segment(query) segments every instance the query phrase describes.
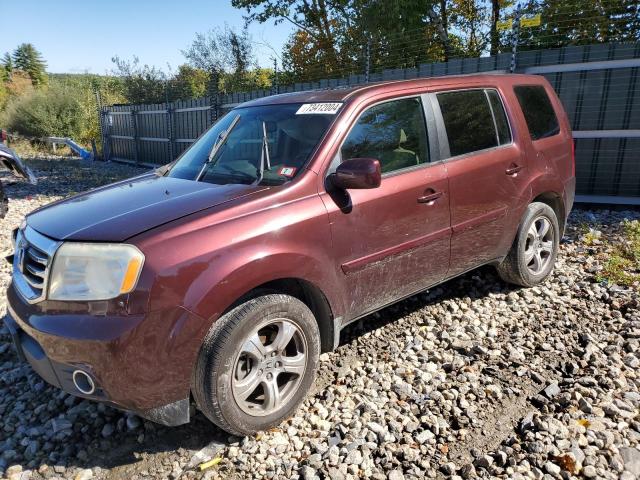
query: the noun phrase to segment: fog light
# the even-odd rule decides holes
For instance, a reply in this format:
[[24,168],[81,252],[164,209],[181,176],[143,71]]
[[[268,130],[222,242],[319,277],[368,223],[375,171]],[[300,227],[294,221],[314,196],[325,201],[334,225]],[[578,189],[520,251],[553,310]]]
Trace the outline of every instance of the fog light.
[[73,373],[73,382],[76,388],[82,393],[86,395],[92,395],[95,391],[95,385],[93,379],[86,373],[80,370],[75,370]]

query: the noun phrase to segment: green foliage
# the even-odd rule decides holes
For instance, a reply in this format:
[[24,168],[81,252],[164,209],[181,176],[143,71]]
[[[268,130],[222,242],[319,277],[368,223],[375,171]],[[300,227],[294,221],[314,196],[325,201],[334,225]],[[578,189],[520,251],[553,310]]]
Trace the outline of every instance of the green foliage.
[[2,58],[2,60],[0,60],[0,64],[8,75],[13,69],[13,60],[11,56],[8,52],[5,52]]
[[0,112],[3,110],[8,100],[9,94],[8,90],[5,84],[5,82],[1,81],[0,82]]
[[165,73],[156,67],[145,64],[141,64],[139,58],[134,56],[132,60],[125,60],[115,55],[112,60],[116,67],[112,73],[121,79],[123,87],[123,92],[127,102],[133,104],[156,103],[163,103],[166,99],[167,77]]
[[[12,69],[19,70],[27,73],[36,89],[47,84],[46,67],[46,63],[37,49],[31,43],[23,43],[14,50],[12,57],[13,62]],[[6,68],[6,63],[3,62]]]
[[[372,70],[413,67],[423,63],[466,57],[477,57],[511,50],[511,32],[497,30],[497,21],[515,17],[515,0],[340,0],[330,1],[284,0],[232,0],[232,5],[247,11],[247,22],[287,22],[297,27],[284,48],[283,61],[286,81],[305,81],[361,73],[365,70],[366,44],[370,44],[369,64]],[[522,50],[614,41],[640,41],[640,3],[636,0],[529,0],[522,12],[526,14],[541,14],[542,24],[538,27],[521,29],[519,47]]]
[[13,69],[13,61],[11,56],[8,52],[5,53],[0,61],[0,82],[5,82],[9,80]]
[[283,62],[285,69],[293,73],[294,77],[299,80],[340,75],[354,64],[358,56],[362,56],[363,37],[359,12],[356,4],[365,3],[364,0],[338,0],[330,2],[321,1],[315,2],[288,0],[232,0],[232,6],[248,10],[247,21],[263,23],[272,20],[276,24],[287,22],[293,24],[297,29],[289,40],[283,53]]
[[197,33],[196,37],[189,47],[182,52],[191,67],[208,73],[210,81],[218,80],[218,87],[221,92],[228,92],[249,90],[255,87],[254,77],[250,73],[257,67],[252,42],[246,27],[238,32],[225,24],[223,29],[217,28],[204,33]]
[[124,95],[124,86],[121,79],[117,77],[88,74],[50,74],[50,87],[60,91],[70,92],[80,102],[82,123],[80,129],[73,138],[84,145],[90,145],[92,138],[100,144],[100,134],[96,91],[98,92],[100,100],[103,105],[109,105],[126,102]]
[[206,71],[185,64],[178,67],[178,73],[169,81],[169,96],[170,100],[198,98],[202,97],[206,95],[209,81],[209,75]]
[[554,48],[570,45],[590,44],[594,43],[636,41],[640,40],[640,3],[636,0],[529,0],[524,9],[525,13],[540,13],[543,20],[539,27],[521,30],[521,39],[522,49],[531,49]]
[[456,56],[478,56],[486,51],[489,46],[497,51],[500,47],[500,34],[490,35],[491,26],[496,24],[491,15],[499,18],[503,9],[512,6],[512,0],[396,0],[392,2],[383,0],[342,0],[330,2],[313,2],[290,0],[232,0],[232,5],[248,10],[247,21],[264,22],[271,20],[275,23],[288,22],[298,27],[284,47],[283,65],[290,79],[299,81],[314,80],[325,77],[345,76],[351,73],[361,73],[364,69],[367,43],[370,42],[370,66],[373,70],[412,67],[425,62],[441,61]]
[[39,137],[52,136],[62,136],[77,137],[82,130],[83,117],[82,106],[77,94],[66,89],[54,88],[49,88],[18,97],[9,103],[2,117],[2,122],[8,130],[27,136]]
[[598,273],[596,280],[626,286],[635,286],[640,287],[640,221],[636,220],[632,221],[625,220],[622,225],[622,230],[623,234],[621,242],[615,244],[612,249],[602,271]]

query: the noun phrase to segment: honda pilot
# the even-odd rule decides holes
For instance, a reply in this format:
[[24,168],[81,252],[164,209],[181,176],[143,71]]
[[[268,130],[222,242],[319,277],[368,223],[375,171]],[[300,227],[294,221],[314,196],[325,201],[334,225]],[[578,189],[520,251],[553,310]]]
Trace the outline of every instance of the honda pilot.
[[45,381],[79,397],[102,402],[169,426],[189,422],[191,398],[209,420],[232,434],[243,435],[270,428],[293,414],[312,384],[321,353],[337,348],[342,328],[386,306],[483,265],[493,265],[505,281],[528,288],[541,283],[551,274],[574,197],[575,181],[572,134],[566,114],[548,82],[538,75],[474,75],[371,84],[352,88],[276,95],[244,103],[222,117],[173,163],[159,169],[53,203],[30,213],[16,232],[6,322],[19,353]]

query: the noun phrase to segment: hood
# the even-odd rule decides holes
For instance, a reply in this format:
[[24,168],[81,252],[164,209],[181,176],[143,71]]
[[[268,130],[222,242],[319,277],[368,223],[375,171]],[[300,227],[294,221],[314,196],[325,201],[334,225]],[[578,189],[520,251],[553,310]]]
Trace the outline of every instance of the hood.
[[108,241],[119,242],[150,229],[185,216],[268,188],[263,186],[239,185],[215,185],[207,183],[161,176],[151,173],[93,190],[73,197],[55,202],[37,210],[27,216],[28,224],[38,232],[57,240],[98,241]]

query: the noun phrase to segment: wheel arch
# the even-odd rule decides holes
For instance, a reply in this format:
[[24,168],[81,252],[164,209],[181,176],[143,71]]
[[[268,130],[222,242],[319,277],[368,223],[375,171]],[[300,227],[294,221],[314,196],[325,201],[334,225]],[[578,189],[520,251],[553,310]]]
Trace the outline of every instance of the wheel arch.
[[317,285],[305,279],[293,277],[287,277],[267,281],[251,289],[237,299],[222,314],[251,299],[266,293],[278,293],[292,296],[303,302],[312,312],[318,324],[321,342],[321,352],[328,352],[334,350],[338,342],[340,328],[325,294]]
[[554,210],[557,218],[560,231],[560,239],[564,235],[567,213],[563,197],[564,185],[558,177],[548,172],[544,172],[532,179],[531,184],[531,192],[529,204],[535,202],[540,202],[545,204]]
[[539,194],[532,199],[531,203],[536,202],[544,203],[553,209],[558,221],[558,223],[560,230],[560,239],[564,235],[564,231],[566,222],[566,213],[564,203],[561,194],[554,191],[546,191]]

